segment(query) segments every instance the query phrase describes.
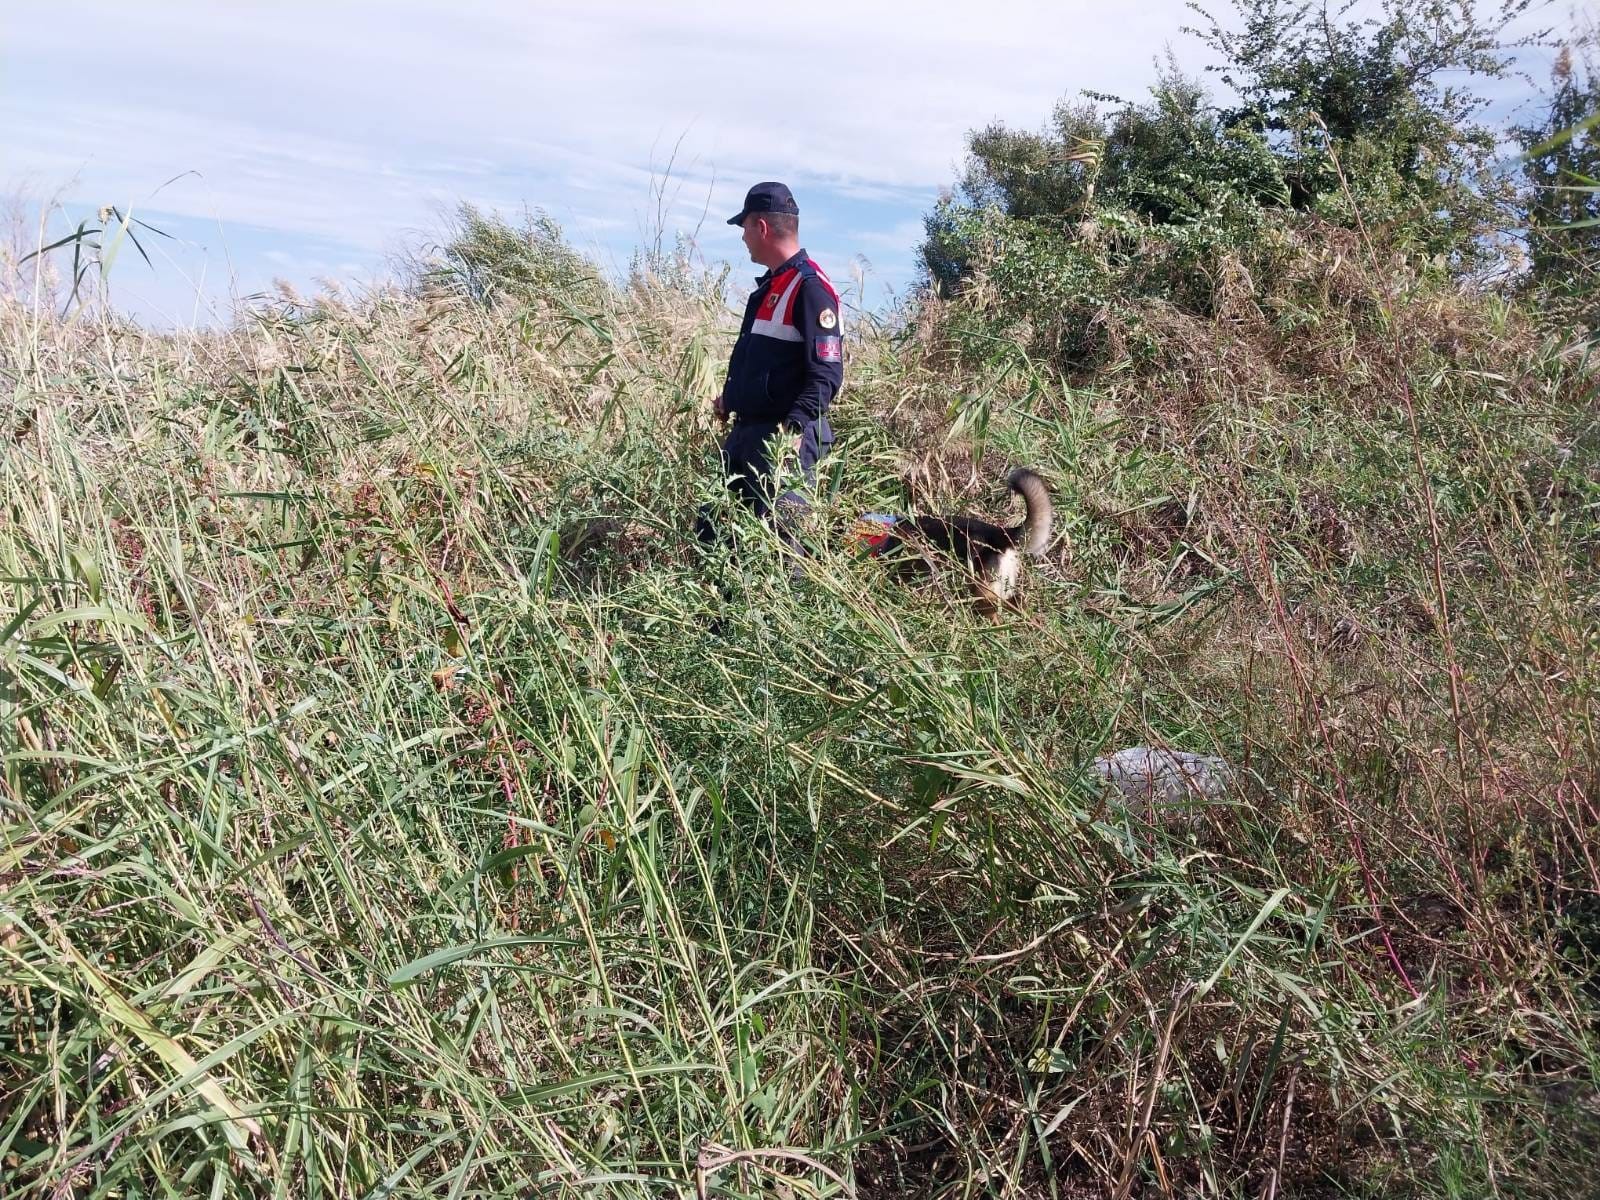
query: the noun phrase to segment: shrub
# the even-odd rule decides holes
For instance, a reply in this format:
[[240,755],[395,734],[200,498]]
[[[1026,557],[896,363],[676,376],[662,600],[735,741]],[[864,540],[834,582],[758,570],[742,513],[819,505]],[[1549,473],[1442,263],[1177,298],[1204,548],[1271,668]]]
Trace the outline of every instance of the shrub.
[[417,272],[422,283],[456,292],[488,305],[504,299],[523,302],[560,297],[581,304],[593,300],[604,287],[594,265],[566,242],[559,224],[542,210],[526,210],[520,225],[513,225],[496,213],[486,213],[470,203],[460,204],[444,241]]
[[1548,108],[1541,121],[1514,131],[1525,150],[1524,165],[1530,268],[1526,280],[1532,297],[1547,307],[1549,316],[1594,328],[1597,323],[1595,293],[1600,257],[1600,141],[1594,133],[1594,115],[1600,111],[1600,78],[1586,55],[1576,62],[1571,47],[1564,47],[1557,58]]
[[1031,348],[1073,368],[1092,367],[1123,350],[1110,331],[1152,300],[1204,318],[1216,311],[1218,283],[1242,264],[1248,278],[1271,279],[1283,239],[1318,223],[1365,230],[1389,251],[1454,275],[1477,270],[1500,252],[1490,227],[1507,190],[1487,172],[1495,138],[1478,120],[1484,100],[1448,78],[1498,78],[1508,70],[1501,35],[1525,5],[1511,2],[1492,21],[1431,0],[1389,0],[1379,20],[1339,24],[1307,4],[1285,6],[1273,0],[1235,0],[1245,32],[1227,33],[1213,18],[1200,36],[1224,60],[1221,79],[1237,93],[1235,105],[1220,106],[1170,59],[1149,100],[1139,104],[1093,94],[1082,104],[1061,103],[1041,133],[992,125],[970,134],[965,173],[927,217],[922,257],[929,284],[941,296],[965,295],[1001,329],[1015,329]]

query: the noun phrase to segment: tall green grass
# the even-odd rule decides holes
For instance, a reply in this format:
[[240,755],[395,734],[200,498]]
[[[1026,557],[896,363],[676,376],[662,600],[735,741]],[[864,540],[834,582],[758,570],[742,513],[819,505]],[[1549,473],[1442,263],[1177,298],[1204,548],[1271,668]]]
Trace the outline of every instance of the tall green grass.
[[[1308,243],[1282,309],[1255,326],[1150,315],[1154,352],[1093,380],[1062,380],[954,311],[857,335],[803,578],[748,521],[738,556],[704,555],[686,534],[696,506],[716,494],[706,402],[727,343],[713,279],[643,271],[626,287],[544,290],[537,277],[498,302],[436,285],[359,305],[290,299],[225,333],[159,337],[91,313],[63,322],[14,301],[4,310],[0,546],[0,1162],[8,1193],[45,1196],[1576,1195],[1597,1183],[1595,687],[1597,444],[1588,364],[1539,339],[1515,310],[1411,285],[1378,300]],[[971,612],[954,577],[910,584],[853,555],[843,534],[853,512],[890,507],[1000,507],[1000,467],[1024,461],[1052,478],[1062,539],[1029,578],[1025,608],[992,623]],[[1238,776],[1227,800],[1174,813],[1102,793],[1088,767],[1095,754],[1137,742],[1221,754]],[[1350,304],[1296,309],[1289,301],[1347,285]],[[1417,427],[1396,399],[1395,329]]]

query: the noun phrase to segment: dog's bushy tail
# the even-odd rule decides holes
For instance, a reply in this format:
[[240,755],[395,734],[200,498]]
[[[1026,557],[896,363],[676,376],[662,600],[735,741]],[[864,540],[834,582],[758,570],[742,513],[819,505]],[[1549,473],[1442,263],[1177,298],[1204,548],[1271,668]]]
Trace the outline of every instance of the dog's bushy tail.
[[1009,487],[1023,497],[1026,515],[1022,524],[1011,529],[1013,541],[1026,555],[1037,556],[1042,554],[1050,542],[1053,514],[1053,508],[1049,493],[1041,477],[1027,468],[1019,468],[1011,473],[1008,480]]

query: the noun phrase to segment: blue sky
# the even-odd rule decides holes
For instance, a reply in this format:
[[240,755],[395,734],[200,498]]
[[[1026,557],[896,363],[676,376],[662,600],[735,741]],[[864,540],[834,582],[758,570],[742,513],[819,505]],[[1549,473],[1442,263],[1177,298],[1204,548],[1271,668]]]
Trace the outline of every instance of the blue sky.
[[395,254],[438,231],[442,213],[463,200],[516,215],[526,206],[548,210],[578,247],[617,271],[656,231],[694,233],[703,256],[747,267],[736,232],[722,223],[754,180],[787,180],[802,204],[803,241],[838,283],[875,308],[911,284],[922,215],[959,171],[966,131],[995,119],[1037,128],[1060,98],[1089,89],[1142,97],[1169,44],[1192,69],[1201,65],[1201,46],[1178,31],[1193,18],[1181,1],[991,0],[978,6],[893,2],[827,7],[815,15],[742,0],[679,5],[431,0],[166,0],[143,6],[97,0],[19,0],[0,20],[0,195],[59,203],[58,227],[114,202],[174,236],[146,241],[155,269],[125,253],[111,276],[114,301],[155,324],[211,323],[227,316],[233,298],[266,290],[276,276],[310,291],[324,278],[356,285],[385,277]]

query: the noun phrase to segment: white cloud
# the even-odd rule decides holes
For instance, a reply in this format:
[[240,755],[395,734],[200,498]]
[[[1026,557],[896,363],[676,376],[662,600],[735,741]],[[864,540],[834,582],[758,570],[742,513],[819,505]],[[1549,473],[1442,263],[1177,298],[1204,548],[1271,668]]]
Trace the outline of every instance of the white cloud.
[[890,249],[911,245],[923,236],[924,230],[922,219],[919,217],[901,221],[885,229],[861,231],[855,235],[855,240],[864,248]]
[[895,1],[794,23],[791,34],[741,0],[655,8],[609,0],[578,6],[461,0],[450,3],[210,3],[170,0],[157,7],[59,0],[48,8],[11,15],[9,46],[26,47],[29,61],[6,101],[18,137],[7,152],[21,166],[60,170],[84,162],[86,185],[103,171],[114,187],[144,176],[146,191],[166,168],[204,170],[215,198],[249,206],[254,221],[268,209],[291,227],[350,237],[349,215],[413,199],[423,178],[468,190],[499,176],[557,177],[582,190],[623,189],[628,204],[682,134],[679,167],[698,188],[717,172],[716,201],[725,206],[752,176],[780,175],[877,195],[933,187],[950,178],[966,129],[996,117],[1037,124],[1060,94],[1081,85],[1135,91],[1184,11],[1179,0],[1140,4],[1111,18],[1104,4],[994,0],[981,11]]
[[167,0],[142,7],[115,0],[58,0],[9,13],[0,66],[0,188],[24,176],[51,185],[77,178],[71,195],[81,203],[128,202],[229,228],[246,224],[282,235],[278,254],[297,263],[373,266],[461,198],[514,214],[527,205],[548,208],[580,243],[586,240],[618,262],[661,223],[669,233],[698,229],[706,251],[743,261],[734,235],[721,224],[754,179],[785,178],[799,193],[813,249],[843,275],[852,255],[865,255],[880,283],[903,285],[921,229],[920,215],[960,168],[966,131],[996,119],[1037,127],[1061,97],[1088,88],[1141,96],[1170,40],[1197,64],[1201,49],[1178,33],[1190,15],[1182,0],[1147,0],[1116,7],[1087,0],[991,0],[979,7],[892,0],[781,19],[745,0],[648,7],[633,0],[515,3],[510,0]]

